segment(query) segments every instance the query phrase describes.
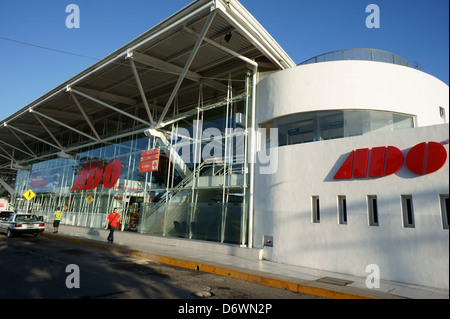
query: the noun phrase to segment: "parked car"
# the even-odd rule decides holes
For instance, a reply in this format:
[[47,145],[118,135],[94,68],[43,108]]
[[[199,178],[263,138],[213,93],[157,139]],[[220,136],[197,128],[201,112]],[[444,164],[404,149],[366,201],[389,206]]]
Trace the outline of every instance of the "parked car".
[[0,221],[4,221],[8,220],[9,216],[12,214],[14,214],[14,211],[7,210],[4,210],[0,211]]
[[0,232],[6,233],[7,237],[11,237],[15,235],[26,234],[32,234],[36,237],[44,231],[45,227],[45,223],[39,220],[37,216],[32,214],[25,214],[10,212],[9,216],[7,220],[0,220]]

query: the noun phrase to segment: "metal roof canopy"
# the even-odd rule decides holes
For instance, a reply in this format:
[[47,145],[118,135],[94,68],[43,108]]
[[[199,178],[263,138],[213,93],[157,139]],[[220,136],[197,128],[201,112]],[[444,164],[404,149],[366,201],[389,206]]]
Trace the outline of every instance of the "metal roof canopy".
[[240,3],[234,0],[197,0],[122,47],[4,120],[0,126],[0,177],[14,176],[17,169],[41,160],[64,156],[68,153],[82,150],[95,145],[101,146],[118,139],[141,133],[148,129],[161,127],[167,114],[173,114],[173,104],[176,99],[179,113],[185,112],[197,107],[200,87],[206,104],[221,102],[227,95],[229,76],[236,93],[243,93],[245,85],[243,80],[248,69],[258,65],[258,71],[280,70],[295,66],[294,62]]

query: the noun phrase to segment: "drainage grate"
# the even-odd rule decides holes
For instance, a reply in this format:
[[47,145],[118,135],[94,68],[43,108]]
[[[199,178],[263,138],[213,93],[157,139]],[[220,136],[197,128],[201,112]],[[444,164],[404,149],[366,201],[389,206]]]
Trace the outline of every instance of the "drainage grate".
[[349,284],[353,283],[353,281],[342,279],[330,277],[324,277],[317,280],[315,281],[323,283],[331,284],[339,286],[346,286]]

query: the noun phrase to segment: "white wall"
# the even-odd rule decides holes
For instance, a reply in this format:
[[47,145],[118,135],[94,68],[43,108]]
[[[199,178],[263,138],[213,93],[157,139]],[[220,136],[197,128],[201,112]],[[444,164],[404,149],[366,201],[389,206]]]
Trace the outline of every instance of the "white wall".
[[[257,123],[293,113],[323,110],[356,109],[384,110],[417,115],[417,128],[288,146],[278,147],[278,171],[273,175],[259,175],[260,165],[256,163],[254,222],[254,246],[263,247],[263,235],[273,236],[273,248],[264,248],[264,258],[278,262],[304,266],[360,276],[366,276],[365,269],[368,264],[379,264],[382,279],[411,283],[449,289],[449,232],[442,227],[439,194],[449,194],[449,169],[448,162],[437,172],[423,176],[418,176],[410,172],[405,165],[395,174],[385,177],[334,181],[333,176],[353,149],[395,145],[406,156],[407,151],[418,143],[432,141],[443,143],[449,136],[448,120],[449,110],[449,87],[438,79],[415,69],[387,63],[364,61],[337,61],[305,65],[263,76],[257,87]],[[400,195],[412,195],[416,228],[403,228]],[[368,226],[366,195],[378,195],[379,226]],[[337,195],[345,195],[347,200],[348,225],[338,225]],[[320,196],[321,223],[312,223],[311,208],[311,198],[314,194]],[[446,119],[442,119],[439,114],[439,106],[446,108]],[[445,147],[448,154],[448,143]]]
[[[282,71],[266,76],[259,82],[257,87],[258,123],[277,117],[293,113],[311,111],[345,109],[365,109],[384,110],[417,115],[417,126],[424,126],[445,123],[449,123],[449,88],[446,84],[434,77],[416,69],[388,63],[367,61],[333,61],[304,65]],[[439,115],[439,106],[446,108],[446,122]]]
[[[444,166],[438,171],[429,175],[419,176],[409,171],[405,164],[396,174],[380,178],[368,178],[345,180],[333,180],[334,175],[353,149],[392,145],[400,149],[406,158],[407,151],[418,143],[431,141],[442,142],[448,139],[449,125],[445,124],[399,131],[278,147],[278,169],[275,174],[267,175],[256,174],[255,181],[254,245],[262,248],[264,235],[273,236],[274,248],[264,248],[265,258],[274,261],[366,277],[365,269],[368,264],[378,264],[383,279],[449,289],[449,231],[443,229],[440,209],[439,194],[449,194],[449,170],[448,157]],[[412,195],[416,228],[403,228],[400,195]],[[378,195],[379,226],[368,226],[366,195]],[[348,225],[339,225],[337,221],[337,195],[347,195]],[[312,224],[311,210],[311,195],[320,195],[321,222]],[[449,145],[444,144],[447,154]],[[259,173],[259,163],[255,171]]]

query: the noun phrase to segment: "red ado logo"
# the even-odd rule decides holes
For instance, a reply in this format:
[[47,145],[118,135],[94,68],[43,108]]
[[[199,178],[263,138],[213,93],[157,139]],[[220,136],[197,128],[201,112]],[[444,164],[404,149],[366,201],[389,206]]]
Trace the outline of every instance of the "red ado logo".
[[397,148],[392,146],[384,147],[376,147],[369,150],[368,148],[353,150],[334,176],[334,179],[348,179],[353,178],[378,177],[387,176],[396,173],[402,166],[404,162],[410,171],[419,175],[429,174],[438,170],[444,165],[447,159],[447,153],[444,147],[440,144],[436,142],[423,142],[412,147],[408,152],[405,160],[402,152]]
[[91,190],[96,188],[102,180],[103,186],[107,189],[112,188],[117,182],[120,176],[121,170],[121,161],[118,159],[114,159],[103,169],[103,165],[101,161],[85,163],[81,169],[70,191]]

